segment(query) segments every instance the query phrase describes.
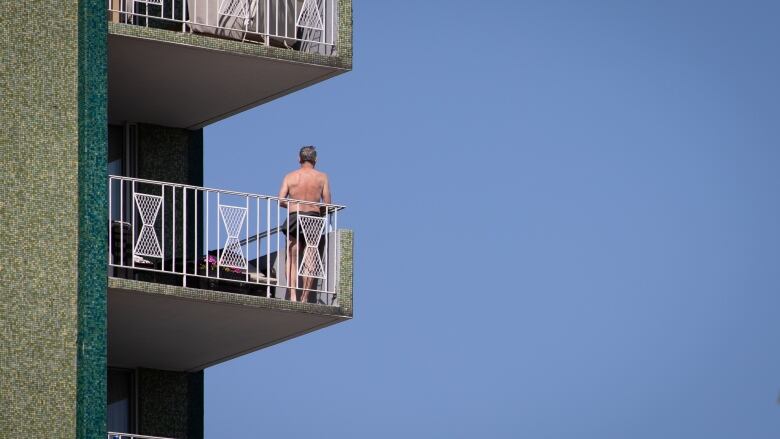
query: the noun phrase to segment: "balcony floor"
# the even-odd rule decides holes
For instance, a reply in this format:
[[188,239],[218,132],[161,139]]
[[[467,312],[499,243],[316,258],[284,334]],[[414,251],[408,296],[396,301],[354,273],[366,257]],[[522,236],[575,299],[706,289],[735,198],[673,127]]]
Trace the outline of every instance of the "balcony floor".
[[312,304],[294,303],[283,300],[188,288],[123,279],[109,278],[108,307],[109,365],[117,367],[138,367],[182,371],[195,371],[348,319],[338,307]]

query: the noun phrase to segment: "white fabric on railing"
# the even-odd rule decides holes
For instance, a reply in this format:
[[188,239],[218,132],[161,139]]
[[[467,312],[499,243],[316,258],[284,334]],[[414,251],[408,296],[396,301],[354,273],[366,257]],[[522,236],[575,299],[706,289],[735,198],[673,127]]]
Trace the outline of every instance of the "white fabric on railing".
[[296,37],[295,12],[302,4],[301,0],[187,0],[189,17],[192,31],[199,33],[209,34],[227,38],[242,40],[247,39],[259,40],[263,39],[251,33],[269,34],[279,36],[274,40],[292,46]]
[[[301,44],[300,50],[305,52],[314,53],[319,53],[325,55],[336,55],[336,45],[338,38],[338,0],[317,0],[318,7],[322,14],[325,25],[325,33],[324,37],[321,32],[313,29],[303,28],[300,37],[303,40]],[[318,43],[323,40],[326,44]]]
[[[264,35],[270,35],[270,43],[275,46],[293,47],[305,52],[335,55],[338,36],[338,0],[310,0],[316,7],[319,17],[317,21],[323,23],[324,31],[296,25],[298,16],[304,6],[305,0],[110,0],[110,6],[113,12],[110,21],[140,24],[148,24],[144,17],[147,13],[152,20],[160,17],[176,22],[185,21],[191,31],[230,39],[266,42]],[[187,11],[183,18],[181,9],[182,1],[186,2]],[[126,17],[121,12],[129,13]],[[134,18],[131,14],[137,14]]]

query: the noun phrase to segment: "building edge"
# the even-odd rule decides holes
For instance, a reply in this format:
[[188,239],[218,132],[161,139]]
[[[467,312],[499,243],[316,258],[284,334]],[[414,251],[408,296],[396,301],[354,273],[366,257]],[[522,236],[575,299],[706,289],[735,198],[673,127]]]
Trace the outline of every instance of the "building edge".
[[108,251],[107,237],[105,231],[108,218],[107,191],[107,30],[105,0],[79,0],[78,5],[78,241],[77,306],[77,350],[76,439],[83,439],[105,437],[106,432],[107,368],[107,268],[104,256]]

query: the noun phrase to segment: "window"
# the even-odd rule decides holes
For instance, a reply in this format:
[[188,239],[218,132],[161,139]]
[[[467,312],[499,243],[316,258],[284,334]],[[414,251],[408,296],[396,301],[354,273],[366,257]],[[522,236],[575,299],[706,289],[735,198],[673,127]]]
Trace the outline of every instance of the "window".
[[133,433],[134,427],[134,374],[133,370],[123,369],[109,368],[107,379],[108,387],[107,391],[108,395],[107,402],[107,423],[108,431],[112,432]]

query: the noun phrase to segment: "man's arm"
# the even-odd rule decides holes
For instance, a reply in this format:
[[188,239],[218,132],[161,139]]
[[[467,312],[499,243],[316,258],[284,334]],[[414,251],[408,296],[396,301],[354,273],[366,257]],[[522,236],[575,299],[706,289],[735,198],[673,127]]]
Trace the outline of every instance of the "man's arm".
[[[322,199],[323,203],[327,204],[331,204],[332,200],[331,196],[331,192],[330,188],[329,181],[327,174],[325,174],[324,177],[324,181],[322,193]],[[320,210],[326,210],[326,208],[322,207],[324,208]]]
[[[279,193],[278,197],[281,199],[287,198],[289,194],[289,189],[288,180],[287,176],[284,176],[282,184]],[[286,208],[288,207],[286,201],[281,201],[279,206]]]

